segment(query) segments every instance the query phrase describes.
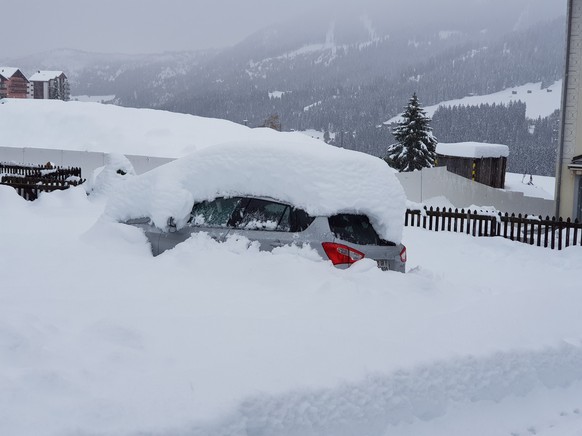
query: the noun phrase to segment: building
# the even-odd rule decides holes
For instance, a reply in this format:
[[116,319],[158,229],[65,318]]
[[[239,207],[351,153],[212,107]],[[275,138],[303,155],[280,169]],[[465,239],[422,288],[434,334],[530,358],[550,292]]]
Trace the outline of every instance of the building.
[[556,204],[555,215],[565,218],[576,218],[582,221],[582,0],[568,0],[567,37],[564,83],[562,93],[560,138],[557,159],[555,200]]
[[32,87],[29,81],[19,69],[12,67],[0,67],[0,98],[32,98]]
[[65,74],[61,71],[43,71],[39,70],[28,79],[33,85],[34,92],[33,93],[34,99],[50,99],[69,100],[70,96],[70,89],[68,80]]
[[505,145],[471,142],[466,142],[462,143],[441,143],[437,144],[436,151],[437,155],[436,166],[446,166],[448,171],[466,178],[494,188],[504,188],[507,159],[509,152],[509,147]]

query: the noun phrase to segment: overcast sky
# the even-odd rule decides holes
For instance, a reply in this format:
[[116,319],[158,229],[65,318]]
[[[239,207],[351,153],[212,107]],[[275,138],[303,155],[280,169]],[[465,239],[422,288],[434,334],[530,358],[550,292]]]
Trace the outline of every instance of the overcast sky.
[[[397,13],[399,7],[410,8],[411,3],[417,6],[425,2],[433,6],[450,4],[460,0],[229,0],[28,0],[24,2],[3,0],[0,9],[0,58],[17,57],[58,48],[69,48],[95,52],[118,53],[148,53],[222,47],[232,45],[259,29],[273,23],[309,13],[313,8],[335,10],[368,2],[379,3]],[[505,0],[506,3],[527,1],[529,5],[539,2],[552,5],[559,11],[565,11],[566,0]],[[494,0],[464,0],[468,2],[487,3]],[[456,8],[451,8],[450,14],[454,13]]]
[[148,53],[228,46],[238,42],[253,32],[290,14],[302,14],[314,0],[274,1],[270,0],[29,0],[22,2],[3,0],[0,9],[0,57],[4,57],[35,53],[57,48],[71,48],[101,52]]

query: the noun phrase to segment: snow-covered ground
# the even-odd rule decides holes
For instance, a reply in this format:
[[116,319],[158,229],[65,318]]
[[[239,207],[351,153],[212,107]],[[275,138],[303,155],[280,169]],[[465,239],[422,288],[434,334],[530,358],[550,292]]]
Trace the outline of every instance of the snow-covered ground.
[[104,202],[86,196],[82,187],[44,195],[36,202],[24,202],[12,189],[0,186],[0,281],[0,435],[33,435],[364,435],[580,435],[582,427],[582,299],[579,282],[582,251],[578,246],[557,252],[496,238],[492,239],[406,228],[403,236],[409,252],[408,274],[381,271],[370,261],[361,261],[348,270],[339,270],[313,256],[311,250],[286,248],[267,254],[238,239],[221,244],[201,235],[154,259],[139,229],[101,220]]
[[531,185],[530,182],[530,175],[528,174],[506,173],[505,188],[506,190],[511,191],[522,192],[525,196],[544,198],[544,199],[553,200],[555,193],[555,177],[534,175],[531,176]]
[[83,95],[79,95],[77,96],[71,96],[71,100],[73,101],[86,102],[101,103],[105,103],[113,101],[115,99],[115,95],[107,95],[95,96]]
[[[153,259],[144,235],[136,228],[112,222],[104,214],[107,196],[120,191],[127,178],[105,168],[95,177],[93,194],[87,197],[82,187],[41,195],[36,202],[25,202],[9,187],[0,188],[0,436],[42,436],[329,435],[428,436],[472,435],[481,436],[582,436],[582,295],[580,291],[581,247],[573,247],[557,252],[504,240],[405,228],[403,238],[409,257],[407,274],[379,271],[374,262],[364,259],[345,271],[334,268],[308,248],[284,247],[267,254],[241,238],[220,244],[201,234]],[[302,147],[328,146],[299,133],[281,134],[268,129],[251,129],[228,122],[160,112],[76,102],[7,102],[0,106],[0,144],[94,150],[176,157],[226,140],[296,142]],[[521,175],[508,175],[508,189],[521,190]],[[534,185],[550,194],[549,180],[533,175]],[[260,185],[262,171],[256,171],[240,183]],[[110,157],[115,166],[128,165],[122,156]],[[151,192],[173,188],[157,184]]]
[[[300,131],[300,134],[301,133],[315,139],[322,140],[323,142],[324,138],[325,132],[316,130],[314,129],[307,129],[309,130]],[[329,132],[330,138],[330,139],[334,139],[337,133],[333,132]]]
[[281,133],[267,128],[258,128],[254,129],[228,121],[156,110],[128,108],[101,104],[70,101],[5,99],[0,107],[0,146],[43,148],[65,150],[107,152],[162,157],[177,158],[211,145],[238,140],[250,140],[275,141],[286,138],[303,143],[317,145],[321,142],[296,132]]
[[[463,98],[441,102],[435,105],[429,106],[424,108],[428,116],[432,117],[439,106],[450,107],[462,105],[467,106],[478,106],[482,104],[507,104],[514,101],[520,101],[526,103],[526,117],[534,119],[541,117],[545,117],[549,115],[560,108],[561,98],[562,80],[556,82],[546,89],[541,89],[541,83],[532,83],[510,88],[493,94],[468,96]],[[402,118],[398,115],[385,122],[389,124],[397,122]]]

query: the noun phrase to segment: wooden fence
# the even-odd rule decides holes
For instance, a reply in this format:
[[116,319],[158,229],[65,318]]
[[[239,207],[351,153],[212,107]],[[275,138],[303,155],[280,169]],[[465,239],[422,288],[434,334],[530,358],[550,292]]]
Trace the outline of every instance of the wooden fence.
[[497,236],[531,245],[560,250],[568,246],[582,245],[582,223],[575,221],[552,218],[534,217],[530,215],[526,216],[505,213],[489,214],[481,211],[443,209],[429,207],[422,210],[407,210],[405,216],[405,226],[421,227],[428,230],[439,231],[448,231],[464,233],[474,236],[492,237]]
[[86,181],[81,176],[81,168],[75,167],[69,168],[57,167],[49,164],[45,165],[19,165],[0,163],[0,184],[10,186],[17,190],[18,194],[27,200],[35,200],[38,196],[40,192],[49,192],[67,189],[71,186],[76,186]]

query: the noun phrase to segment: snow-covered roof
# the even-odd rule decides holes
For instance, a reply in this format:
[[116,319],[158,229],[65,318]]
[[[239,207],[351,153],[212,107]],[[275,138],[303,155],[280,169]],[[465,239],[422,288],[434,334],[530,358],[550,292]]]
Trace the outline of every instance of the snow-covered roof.
[[405,197],[403,189],[391,168],[381,159],[363,153],[337,148],[323,143],[316,145],[306,142],[283,139],[277,141],[242,141],[223,144],[205,148],[127,181],[109,201],[106,214],[116,220],[121,220],[146,216],[152,218],[156,226],[165,229],[168,217],[174,217],[179,227],[185,224],[194,202],[213,199],[220,196],[252,195],[277,199],[301,208],[314,216],[328,216],[341,212],[367,214],[379,234],[384,238],[399,243],[402,237]]
[[437,154],[448,156],[474,158],[492,158],[507,157],[509,154],[509,149],[508,145],[473,142],[463,142],[459,143],[438,143],[436,149]]
[[7,79],[9,79],[20,69],[13,67],[0,67],[0,75]]
[[61,71],[37,71],[36,73],[32,75],[29,79],[29,81],[36,81],[43,82],[52,80],[62,75],[64,73]]

